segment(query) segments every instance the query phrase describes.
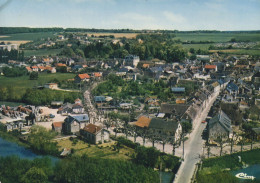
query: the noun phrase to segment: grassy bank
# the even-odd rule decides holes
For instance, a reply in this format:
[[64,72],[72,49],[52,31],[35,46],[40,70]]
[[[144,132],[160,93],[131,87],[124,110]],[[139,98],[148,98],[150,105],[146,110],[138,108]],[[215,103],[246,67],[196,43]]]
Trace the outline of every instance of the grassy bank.
[[[226,155],[221,157],[205,159],[202,164],[201,170],[197,173],[197,175],[196,179],[198,183],[205,183],[209,182],[214,183],[225,182],[234,183],[238,182],[238,179],[233,176],[230,172],[229,170],[233,170],[241,168],[243,164],[253,165],[255,164],[259,164],[260,162],[260,149],[254,149],[254,150],[236,153],[235,153],[231,155]],[[239,162],[239,160],[238,156],[240,156],[242,161],[243,162]]]
[[11,132],[6,132],[4,125],[0,123],[0,137],[5,140],[16,143],[21,146],[23,146],[27,148],[29,148],[29,145],[20,141],[19,138],[20,133],[16,130]]

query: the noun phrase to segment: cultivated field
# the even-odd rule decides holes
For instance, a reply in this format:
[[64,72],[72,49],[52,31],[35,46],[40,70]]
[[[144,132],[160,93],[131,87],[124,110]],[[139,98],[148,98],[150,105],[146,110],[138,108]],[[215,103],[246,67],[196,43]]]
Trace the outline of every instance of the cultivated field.
[[10,41],[8,40],[17,41],[35,41],[42,38],[46,38],[50,37],[50,38],[55,36],[54,33],[50,32],[44,32],[40,33],[22,33],[12,34],[4,35],[0,35],[1,36],[0,38],[0,42],[1,40]]
[[260,56],[260,50],[252,50],[248,49],[250,50],[244,49],[228,49],[224,50],[209,50],[210,53],[218,52],[221,53],[238,54],[241,55],[245,54],[246,55],[256,55]]
[[200,49],[203,50],[208,50],[209,46],[214,44],[182,44],[183,47],[188,50],[191,48],[194,48],[196,50]]
[[179,39],[182,41],[197,41],[195,42],[204,41],[222,42],[226,42],[229,41],[233,38],[234,38],[238,41],[260,41],[260,33],[175,33],[176,37],[173,39]]
[[18,40],[14,41],[10,40],[1,40],[0,42],[4,42],[5,44],[9,43],[14,44],[18,44],[18,45],[27,43],[28,42],[32,42],[28,40]]

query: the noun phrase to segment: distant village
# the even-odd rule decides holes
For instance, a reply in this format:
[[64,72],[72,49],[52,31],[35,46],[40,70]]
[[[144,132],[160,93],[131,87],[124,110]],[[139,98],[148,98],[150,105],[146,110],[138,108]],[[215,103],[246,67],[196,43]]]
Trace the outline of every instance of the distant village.
[[[87,59],[79,57],[45,56],[33,56],[25,58],[23,62],[12,60],[0,64],[0,69],[4,67],[24,67],[29,74],[33,72],[53,74],[57,72],[75,73],[75,77],[67,81],[74,83],[83,94],[81,99],[77,99],[72,103],[60,101],[53,101],[47,106],[20,105],[15,107],[11,107],[7,105],[0,105],[0,121],[8,131],[18,130],[25,138],[30,132],[30,127],[35,124],[57,131],[58,137],[79,137],[93,144],[104,143],[110,141],[110,137],[119,135],[128,137],[134,141],[140,136],[144,145],[146,141],[151,141],[153,145],[159,142],[164,148],[164,144],[170,144],[174,150],[181,145],[181,140],[199,125],[205,122],[204,138],[210,144],[220,145],[219,138],[230,139],[237,136],[235,144],[243,140],[242,134],[249,134],[246,127],[253,121],[260,121],[260,99],[260,60],[247,55],[219,54],[215,53],[210,55],[196,55],[196,59],[186,59],[181,62],[168,63],[162,59],[143,60],[137,55],[128,55],[123,59]],[[155,95],[133,96],[126,99],[114,98],[107,93],[103,95],[93,95],[92,89],[106,81],[109,75],[113,75],[127,82],[136,81],[141,87],[145,82],[144,77],[155,82],[163,82],[175,97],[166,101]],[[246,138],[248,139],[260,140],[260,127],[252,127],[250,133],[254,135]],[[56,82],[44,83],[42,87],[52,90],[62,90]],[[38,48],[52,46],[56,42],[51,40],[37,46]],[[110,113],[126,115],[129,119],[112,118]],[[83,43],[90,44],[87,37],[75,37]],[[63,35],[58,35],[57,42],[65,39]],[[113,42],[121,44],[119,40],[114,39]],[[2,49],[8,49],[8,46],[1,46]],[[205,119],[201,119],[204,114],[207,114]],[[18,49],[14,45],[11,49]],[[190,124],[190,128],[183,125]],[[86,90],[80,89],[85,86]]]

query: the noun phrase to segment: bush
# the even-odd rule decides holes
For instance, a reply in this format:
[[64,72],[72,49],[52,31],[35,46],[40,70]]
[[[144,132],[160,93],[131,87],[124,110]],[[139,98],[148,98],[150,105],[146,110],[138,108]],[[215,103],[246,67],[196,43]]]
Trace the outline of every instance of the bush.
[[135,149],[140,145],[136,143],[135,143],[130,140],[127,139],[123,137],[119,137],[115,140],[119,141],[117,142],[128,147],[133,148],[131,149]]

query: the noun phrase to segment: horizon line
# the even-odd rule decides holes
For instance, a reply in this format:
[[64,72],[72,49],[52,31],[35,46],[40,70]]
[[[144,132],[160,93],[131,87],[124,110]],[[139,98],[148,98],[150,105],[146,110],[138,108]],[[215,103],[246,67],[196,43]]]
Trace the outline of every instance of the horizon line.
[[100,29],[107,30],[125,30],[142,31],[172,31],[183,32],[200,31],[217,31],[221,32],[236,31],[260,31],[260,29],[258,30],[249,30],[243,29],[245,30],[240,29],[236,30],[225,30],[207,29],[202,29],[186,30],[168,29],[141,29],[123,28],[92,28],[74,27],[68,27],[50,26],[43,27],[31,26],[17,26],[19,27],[13,26],[0,26],[0,28],[32,28],[43,28],[41,29],[48,28],[61,28],[66,30],[67,29],[91,29],[102,30]]

